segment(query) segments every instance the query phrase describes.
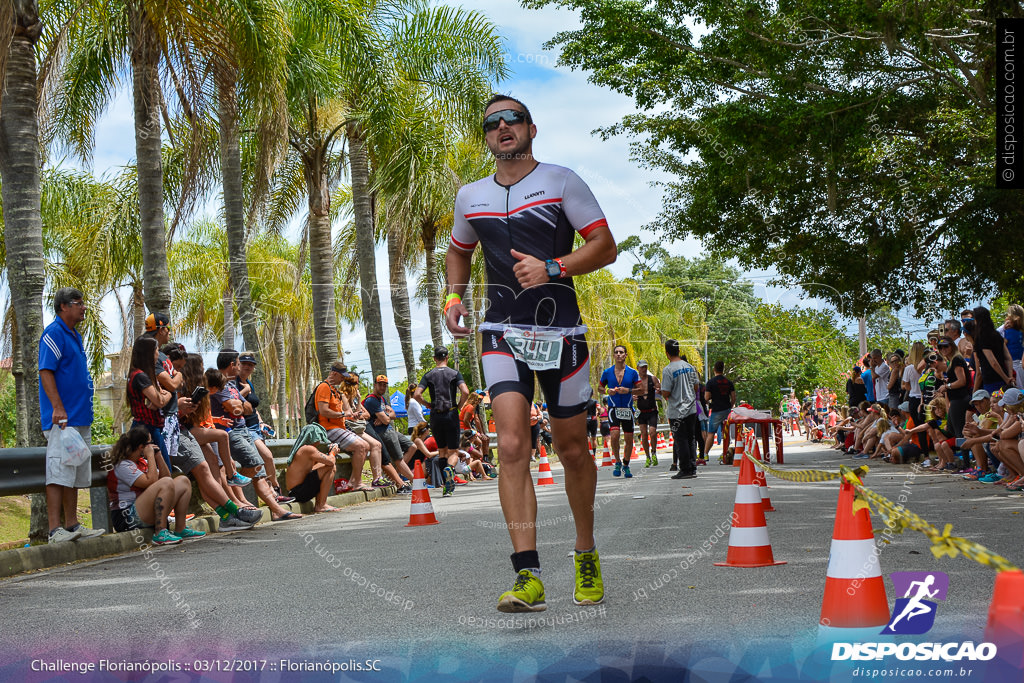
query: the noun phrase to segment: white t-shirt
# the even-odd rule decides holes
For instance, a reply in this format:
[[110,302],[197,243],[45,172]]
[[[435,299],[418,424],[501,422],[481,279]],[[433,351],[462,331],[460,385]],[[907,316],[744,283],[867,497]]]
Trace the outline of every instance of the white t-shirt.
[[918,384],[921,374],[913,364],[908,364],[904,369],[902,377],[902,381],[910,384],[909,396],[914,397],[921,398],[922,396],[919,384]]
[[875,398],[876,402],[883,402],[887,400],[889,395],[888,384],[891,372],[889,365],[884,362],[880,365],[871,369],[875,387]]

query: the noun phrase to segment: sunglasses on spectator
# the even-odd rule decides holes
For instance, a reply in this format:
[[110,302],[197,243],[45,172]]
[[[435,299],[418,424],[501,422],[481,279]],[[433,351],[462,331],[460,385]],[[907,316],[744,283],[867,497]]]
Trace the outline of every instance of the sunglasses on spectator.
[[943,341],[938,343],[938,347],[941,348],[948,348],[952,346],[951,342],[947,342]]
[[483,131],[486,133],[495,130],[499,127],[501,121],[505,121],[508,126],[526,122],[526,116],[525,112],[509,109],[494,112],[483,119]]

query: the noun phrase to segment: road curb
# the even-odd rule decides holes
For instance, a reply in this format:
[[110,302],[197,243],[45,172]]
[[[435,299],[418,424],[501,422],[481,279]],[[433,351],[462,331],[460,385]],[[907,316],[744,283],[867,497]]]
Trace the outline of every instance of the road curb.
[[[43,545],[0,551],[0,580],[27,572],[36,571],[73,563],[128,553],[151,541],[153,531],[148,529],[133,532],[111,533],[95,538],[50,545]],[[329,496],[326,502],[335,507],[345,507],[381,499],[395,495],[396,487],[392,486],[371,491],[352,492]],[[219,518],[216,514],[193,518],[189,523],[192,528],[212,534],[218,533]],[[295,503],[285,506],[303,514],[312,514],[314,506],[313,500],[303,503]],[[272,522],[270,509],[262,507],[262,523]],[[141,533],[143,544],[137,543]]]

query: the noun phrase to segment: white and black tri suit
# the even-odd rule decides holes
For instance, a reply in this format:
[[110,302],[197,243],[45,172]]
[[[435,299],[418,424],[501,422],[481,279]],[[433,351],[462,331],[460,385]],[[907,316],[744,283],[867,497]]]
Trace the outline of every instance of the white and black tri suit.
[[[484,255],[487,273],[485,322],[480,326],[483,340],[482,359],[485,378],[492,397],[511,390],[533,399],[534,371],[545,396],[551,417],[566,418],[582,413],[592,393],[589,383],[589,353],[572,278],[561,279],[523,291],[512,271],[516,261],[509,251],[513,249],[544,261],[564,256],[572,251],[576,232],[585,237],[594,229],[608,226],[604,215],[588,186],[570,169],[541,162],[515,185],[501,186],[493,175],[461,188],[456,199],[451,243],[454,248],[471,253],[479,243]],[[535,371],[513,354],[507,335],[559,335],[562,345],[559,367]]]

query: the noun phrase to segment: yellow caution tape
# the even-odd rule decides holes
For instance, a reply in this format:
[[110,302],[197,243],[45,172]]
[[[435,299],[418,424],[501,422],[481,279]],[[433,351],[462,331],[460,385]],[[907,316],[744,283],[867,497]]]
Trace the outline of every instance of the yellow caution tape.
[[[817,482],[835,480],[842,477],[842,472],[835,472],[819,470],[778,470],[761,461],[754,458],[748,453],[744,453],[744,456],[751,460],[754,464],[771,473],[774,477],[786,480],[800,482]],[[865,466],[856,470],[862,474],[867,472],[868,468]]]
[[1005,558],[972,541],[951,535],[952,525],[947,523],[942,532],[921,517],[864,486],[860,478],[869,470],[864,466],[854,469],[841,465],[839,472],[816,470],[784,471],[777,470],[745,453],[754,464],[778,478],[798,482],[825,481],[843,478],[852,485],[856,493],[853,512],[863,508],[873,510],[885,520],[887,529],[894,533],[901,533],[908,528],[924,534],[932,544],[931,550],[936,559],[944,556],[955,557],[960,553],[981,564],[1002,571],[1020,570]]

